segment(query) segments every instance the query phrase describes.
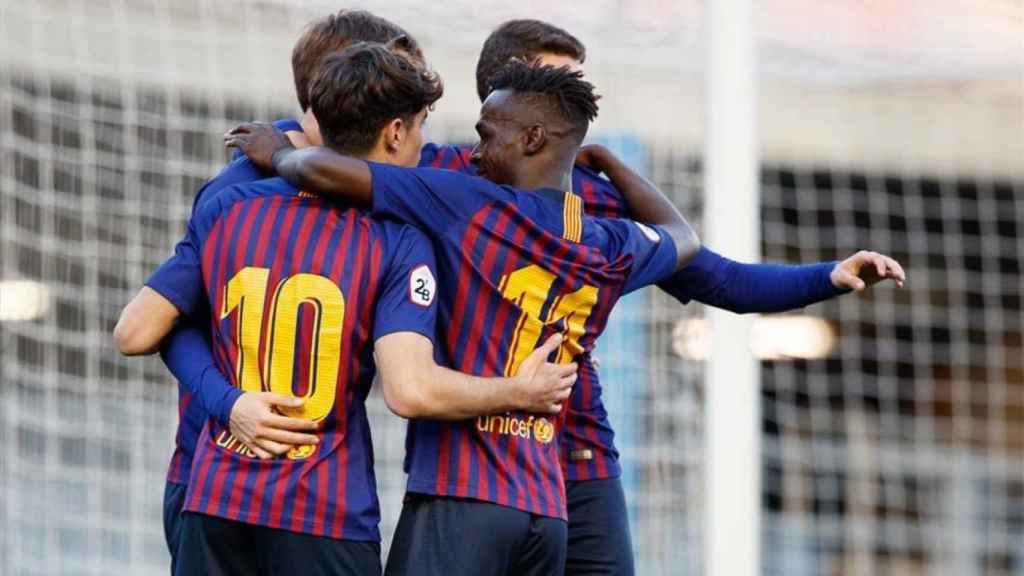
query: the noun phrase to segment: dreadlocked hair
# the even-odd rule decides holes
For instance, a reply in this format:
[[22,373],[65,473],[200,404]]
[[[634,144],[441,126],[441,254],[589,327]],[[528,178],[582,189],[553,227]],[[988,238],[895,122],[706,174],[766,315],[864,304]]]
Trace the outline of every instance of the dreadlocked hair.
[[547,65],[530,64],[519,60],[512,60],[491,79],[491,91],[508,90],[524,97],[536,104],[545,105],[560,116],[571,125],[573,131],[585,134],[590,122],[597,117],[599,108],[597,102],[601,97],[595,93],[594,85],[584,79],[582,71],[573,71],[568,67],[558,67]]

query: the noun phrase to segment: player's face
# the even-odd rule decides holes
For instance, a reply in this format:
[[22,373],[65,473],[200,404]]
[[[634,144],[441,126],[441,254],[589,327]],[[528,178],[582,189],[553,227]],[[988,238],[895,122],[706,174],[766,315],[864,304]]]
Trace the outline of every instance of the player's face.
[[522,124],[516,120],[513,111],[514,103],[510,101],[508,91],[500,90],[491,93],[482,106],[480,117],[475,127],[479,137],[479,141],[472,151],[471,162],[475,165],[478,175],[498,184],[513,184],[515,171],[513,167],[522,154],[521,142]]
[[423,134],[423,126],[429,112],[425,109],[414,116],[411,122],[405,125],[403,129],[403,137],[399,144],[395,160],[398,165],[409,167],[415,167],[419,164],[421,151],[424,139]]

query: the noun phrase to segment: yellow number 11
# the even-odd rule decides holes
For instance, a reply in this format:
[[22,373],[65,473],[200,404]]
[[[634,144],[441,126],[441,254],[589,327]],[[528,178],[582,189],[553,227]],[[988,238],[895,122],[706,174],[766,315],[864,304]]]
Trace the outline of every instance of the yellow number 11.
[[536,265],[530,265],[502,277],[499,287],[504,298],[517,304],[522,310],[512,342],[512,351],[506,363],[504,374],[508,376],[515,374],[523,360],[537,347],[544,326],[565,319],[566,327],[565,339],[555,362],[564,362],[584,351],[578,340],[585,333],[585,325],[598,298],[598,288],[586,285],[571,293],[559,295],[551,307],[548,316],[541,321],[541,314],[544,303],[549,297],[556,276]]
[[[267,390],[278,394],[295,396],[293,385],[298,319],[301,306],[311,306],[313,311],[313,339],[308,360],[309,371],[304,405],[296,410],[288,411],[290,416],[319,421],[329,415],[334,406],[340,361],[340,347],[345,308],[345,300],[340,288],[326,277],[308,273],[301,273],[282,279],[274,290],[269,308],[271,316],[266,335],[263,333],[264,313],[270,270],[265,268],[245,267],[232,277],[226,285],[220,319],[225,319],[237,309],[238,317],[235,340],[239,348],[235,371],[237,381],[241,389],[255,392]],[[265,340],[263,359],[258,352]]]

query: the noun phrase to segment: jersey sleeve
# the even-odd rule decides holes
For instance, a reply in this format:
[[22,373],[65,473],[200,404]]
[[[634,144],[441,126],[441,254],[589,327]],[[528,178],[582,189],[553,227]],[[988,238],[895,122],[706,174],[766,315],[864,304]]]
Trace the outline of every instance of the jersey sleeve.
[[225,425],[229,424],[230,414],[235,402],[244,392],[231,385],[216,366],[210,342],[196,323],[187,320],[178,324],[172,332],[163,340],[160,354],[164,363],[178,381],[180,386],[197,400],[205,412]]
[[488,181],[454,171],[428,168],[406,168],[369,162],[372,178],[373,193],[372,210],[375,215],[393,218],[413,225],[429,232],[440,232],[464,223],[486,203],[495,200],[511,201],[514,197],[513,193]]
[[674,274],[677,264],[677,251],[674,241],[660,226],[647,225],[628,219],[601,220],[610,234],[612,258],[630,257],[632,261],[625,284],[623,294],[628,293],[648,285],[656,283]]
[[205,302],[205,295],[202,277],[200,243],[194,222],[190,219],[185,235],[177,244],[173,255],[160,266],[150,277],[145,284],[171,302],[185,316],[196,316]]
[[383,278],[381,293],[376,302],[374,327],[374,340],[395,332],[416,332],[434,341],[437,309],[436,296],[438,288],[436,277],[436,266],[432,243],[423,233],[411,227],[397,225],[388,227],[392,237],[388,244],[393,258]]

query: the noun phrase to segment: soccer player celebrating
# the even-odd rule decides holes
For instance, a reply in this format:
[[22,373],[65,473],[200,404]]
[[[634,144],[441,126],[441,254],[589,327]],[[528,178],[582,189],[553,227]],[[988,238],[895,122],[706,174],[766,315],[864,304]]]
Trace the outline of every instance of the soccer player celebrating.
[[[451,366],[483,376],[510,374],[547,332],[564,332],[566,339],[558,357],[586,359],[619,296],[670,276],[689,261],[700,246],[695,234],[671,203],[654,190],[636,187],[626,191],[626,200],[638,221],[585,218],[580,197],[565,191],[576,154],[598,107],[592,85],[567,68],[538,67],[516,62],[492,79],[493,91],[484,104],[476,127],[481,140],[473,154],[483,180],[446,170],[395,168],[340,155],[320,148],[295,149],[269,125],[246,124],[228,134],[227,144],[238,147],[260,166],[271,168],[301,188],[372,208],[372,213],[413,223],[432,235],[441,270],[440,312],[446,338],[443,349]],[[556,446],[562,419],[521,411],[510,411],[468,421],[411,421],[407,443],[408,493],[388,562],[388,574],[560,574],[564,567],[566,537],[564,480]]]
[[[625,500],[620,481],[621,471],[613,431],[601,398],[602,391],[595,367],[585,361],[580,364],[579,379],[573,391],[560,437],[562,463],[565,470],[569,523],[566,575],[604,574],[629,575],[633,574],[633,554]],[[902,286],[905,274],[897,261],[873,252],[862,251],[841,262],[825,262],[801,266],[742,264],[725,258],[702,246],[692,263],[658,285],[684,305],[692,300],[739,313],[770,313],[800,308],[890,278]],[[543,21],[524,19],[505,22],[489,35],[481,50],[476,70],[476,86],[481,103],[490,95],[494,76],[513,59],[581,70],[586,57],[585,45],[567,31]],[[583,199],[585,213],[598,217],[629,217],[629,212],[621,191],[630,186],[652,186],[600,146],[586,146],[572,172],[572,190]],[[476,168],[471,161],[471,147],[426,145],[420,164],[476,174]],[[611,181],[599,176],[603,172]]]
[[[281,456],[295,444],[309,444],[310,437],[303,434],[316,429],[311,421],[285,417],[274,412],[275,406],[296,408],[301,402],[293,396],[254,391],[246,392],[229,384],[214,364],[210,351],[208,322],[196,323],[184,318],[162,342],[160,352],[169,369],[179,382],[179,424],[175,439],[175,448],[168,471],[164,500],[164,529],[174,568],[181,513],[183,507],[195,444],[204,423],[211,416],[230,428],[235,437],[261,457]],[[310,106],[309,85],[325,58],[355,42],[365,41],[384,43],[403,37],[402,47],[411,58],[422,62],[422,54],[415,40],[401,27],[365,11],[343,10],[311,22],[295,45],[292,54],[292,67],[297,99],[303,114],[299,120],[281,120],[274,123],[297,146],[322,144],[318,126]],[[178,270],[172,260],[155,272],[147,281],[146,285],[126,308],[115,330],[115,337],[121,352],[131,355],[153,352],[158,339],[153,334],[166,332],[168,328],[154,321],[160,311],[173,313]],[[241,155],[201,188],[194,199],[193,210],[231,185],[258,180],[269,176]]]
[[[190,220],[188,233],[174,258],[177,281],[171,312],[158,313],[151,321],[166,326],[179,312],[194,317],[212,312],[213,340],[221,368],[231,367],[232,381],[244,391],[267,390],[303,399],[299,406],[282,407],[286,414],[318,423],[316,435],[289,450],[285,458],[261,459],[220,423],[211,419],[198,442],[187,495],[176,573],[276,574],[300,564],[306,574],[371,574],[380,572],[379,519],[365,399],[374,376],[376,358],[387,403],[406,417],[466,418],[510,409],[557,415],[574,379],[575,366],[548,364],[543,359],[561,346],[561,336],[551,337],[506,378],[472,378],[434,364],[435,267],[430,242],[411,226],[375,220],[353,208],[337,208],[276,178],[229,187],[202,204]],[[383,45],[358,44],[324,62],[310,87],[311,106],[326,144],[337,151],[388,164],[415,166],[422,143],[421,126],[429,106],[441,96],[440,79]]]

